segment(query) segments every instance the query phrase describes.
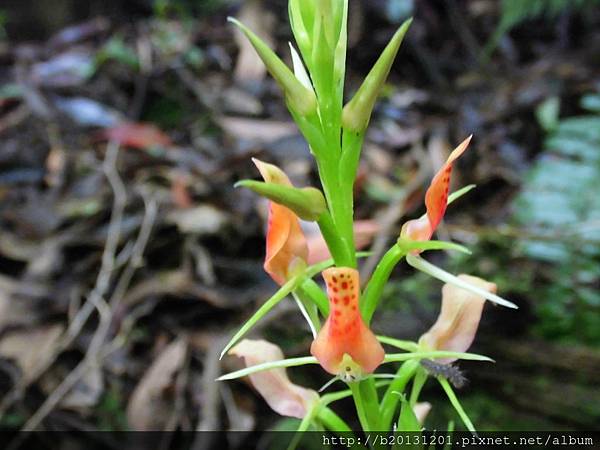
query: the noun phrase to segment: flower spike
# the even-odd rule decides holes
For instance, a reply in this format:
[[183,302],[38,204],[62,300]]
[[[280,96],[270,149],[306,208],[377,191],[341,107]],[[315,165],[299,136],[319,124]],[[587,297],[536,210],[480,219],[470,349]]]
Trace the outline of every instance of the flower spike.
[[473,135],[471,135],[452,151],[444,165],[435,175],[425,195],[426,214],[418,219],[410,220],[403,225],[401,233],[402,238],[420,241],[425,241],[429,240],[440,223],[445,213],[447,207],[450,181],[453,164],[457,158],[461,156],[467,148]]
[[[305,266],[308,255],[308,246],[297,217],[290,209],[273,202],[269,202],[269,212],[266,247],[266,255],[264,265],[264,269],[278,284],[282,285],[299,269]],[[254,162],[266,182],[288,186],[293,186],[286,174],[277,167],[254,158]]]
[[383,348],[369,328],[365,324],[359,311],[359,275],[356,269],[345,267],[337,267],[324,270],[323,275],[326,282],[328,295],[330,302],[330,313],[328,319],[311,346],[311,353],[326,371],[339,377],[346,382],[357,381],[363,378],[364,374],[372,373],[383,361],[385,355]]

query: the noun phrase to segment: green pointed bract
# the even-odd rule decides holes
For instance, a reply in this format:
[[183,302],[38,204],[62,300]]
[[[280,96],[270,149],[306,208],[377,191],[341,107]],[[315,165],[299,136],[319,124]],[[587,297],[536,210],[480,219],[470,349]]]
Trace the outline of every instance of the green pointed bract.
[[317,102],[315,94],[304,86],[282,60],[271,50],[267,44],[248,28],[236,19],[230,17],[228,20],[236,25],[245,35],[249,40],[262,60],[270,74],[274,77],[283,90],[289,107],[301,115],[307,116],[312,115],[317,111]]
[[408,19],[401,26],[394,35],[389,43],[386,47],[357,92],[350,102],[344,107],[342,121],[343,127],[348,130],[355,133],[361,133],[367,128],[375,102],[386,80],[402,41],[413,19]]
[[449,382],[445,378],[441,377],[437,377],[438,381],[444,390],[446,394],[452,405],[463,422],[465,426],[471,433],[476,434],[476,430],[472,422],[464,410],[464,409],[455,394]]
[[[301,9],[301,3],[307,3],[303,0],[290,0],[288,4],[288,13],[293,34],[300,51],[305,58],[310,55],[311,41],[311,35],[309,30],[305,25],[303,15]],[[306,64],[310,64],[309,60]]]
[[395,353],[387,353],[384,359],[384,363],[409,361],[407,360],[415,359],[419,360],[424,359],[449,358],[454,358],[466,360],[489,362],[494,362],[494,360],[486,356],[472,353],[447,351],[415,351],[417,352]]
[[310,187],[300,188],[253,180],[241,180],[235,184],[235,187],[245,187],[272,201],[288,208],[294,212],[300,218],[307,221],[315,221],[325,212],[327,207],[324,196],[318,189]]
[[218,381],[222,381],[235,379],[256,373],[270,370],[278,368],[285,368],[294,367],[311,364],[319,364],[316,358],[311,356],[292,358],[264,363],[252,366],[233,372],[223,375],[215,380]]

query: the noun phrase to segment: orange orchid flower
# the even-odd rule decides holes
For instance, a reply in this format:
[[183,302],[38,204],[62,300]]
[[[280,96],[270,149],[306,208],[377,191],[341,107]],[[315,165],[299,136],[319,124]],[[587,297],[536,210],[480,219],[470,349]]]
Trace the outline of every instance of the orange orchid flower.
[[[304,267],[308,258],[308,248],[306,239],[299,222],[298,218],[295,213],[286,207],[270,201],[266,245],[266,255],[264,265],[264,269],[278,284],[283,285],[299,267]],[[276,166],[253,158],[253,162],[257,167],[265,182],[289,186],[293,186],[286,174]]]
[[324,271],[323,276],[326,282],[330,306],[330,313],[325,324],[311,345],[311,353],[326,371],[339,377],[346,382],[356,381],[362,378],[363,374],[373,372],[384,360],[384,350],[372,332],[365,324],[361,316],[359,308],[359,275],[356,269],[345,267],[333,267]]
[[450,154],[446,162],[433,178],[425,196],[426,214],[418,219],[410,220],[403,225],[401,232],[401,237],[412,240],[421,241],[429,241],[431,237],[443,218],[446,210],[449,192],[450,179],[454,161],[461,156],[467,148],[473,136],[469,136],[457,147]]
[[[471,345],[475,337],[481,317],[485,301],[484,297],[452,284],[445,284],[442,289],[442,304],[440,313],[434,325],[420,338],[419,343],[424,349],[445,351],[466,352]],[[488,282],[480,278],[464,274],[460,274],[458,278],[487,292],[495,294],[497,290],[496,284]],[[438,364],[447,364],[453,362],[456,358],[436,359]]]

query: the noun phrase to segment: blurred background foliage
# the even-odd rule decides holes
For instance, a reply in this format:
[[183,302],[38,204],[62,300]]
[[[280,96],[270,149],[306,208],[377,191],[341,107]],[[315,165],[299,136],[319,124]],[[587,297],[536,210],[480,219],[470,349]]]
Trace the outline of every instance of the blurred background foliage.
[[[0,358],[1,426],[12,430],[23,425],[86,353],[97,325],[95,316],[71,342],[59,340],[96,280],[114,198],[101,170],[106,139],[118,137],[123,145],[118,166],[128,194],[119,247],[125,260],[144,218],[144,195],[151,191],[159,209],[141,267],[125,291],[124,305],[115,312],[118,322],[133,323],[122,347],[49,412],[43,427],[116,430],[151,427],[166,429],[292,427],[293,420],[281,420],[243,383],[214,387],[213,379],[236,362],[213,363],[220,344],[275,288],[262,271],[264,205],[254,195],[231,188],[236,179],[255,175],[248,158],[257,155],[283,166],[300,186],[316,182],[305,144],[291,124],[275,85],[250,60],[242,64],[244,49],[225,22],[227,15],[244,16],[283,54],[290,36],[284,0],[139,0],[104,2],[7,0],[0,5]],[[453,273],[471,273],[496,282],[502,295],[520,305],[519,313],[487,306],[473,350],[494,357],[496,365],[461,363],[471,383],[459,393],[479,429],[594,429],[600,419],[600,64],[600,6],[598,0],[448,0],[351,1],[348,93],[356,87],[397,25],[411,14],[416,17],[375,114],[357,184],[357,218],[373,218],[382,228],[372,245],[376,255],[395,238],[405,217],[416,217],[431,171],[461,138],[474,132],[474,146],[457,165],[455,187],[476,182],[478,188],[452,205],[439,236],[470,246],[474,255],[439,254],[427,256]],[[440,284],[401,265],[395,272],[375,321],[377,332],[415,340],[434,322],[439,308]],[[259,333],[282,346],[287,356],[305,354],[310,338],[291,307],[283,306]],[[454,415],[433,383],[424,394],[434,405],[426,427],[443,429]],[[294,370],[293,380],[315,388],[327,379],[317,368]],[[168,411],[150,419],[132,418],[147,409]],[[49,342],[43,356],[32,350],[31,342]],[[362,270],[366,275],[375,260],[367,260]],[[113,293],[118,279],[112,279],[106,293]],[[166,377],[152,376],[157,366]]]

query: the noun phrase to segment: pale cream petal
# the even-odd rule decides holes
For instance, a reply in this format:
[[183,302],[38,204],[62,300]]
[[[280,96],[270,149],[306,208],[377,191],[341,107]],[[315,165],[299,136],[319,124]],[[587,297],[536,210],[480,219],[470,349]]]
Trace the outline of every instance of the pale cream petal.
[[[447,283],[442,290],[442,308],[437,320],[427,333],[422,336],[419,342],[427,348],[446,351],[466,352],[473,341],[480,321],[485,299],[484,297],[455,285]],[[462,274],[457,277],[463,281],[482,290],[492,293],[496,293],[496,285],[479,278]],[[437,359],[437,363],[450,363],[456,359]]]
[[[248,375],[251,383],[274,411],[281,415],[298,418],[303,418],[318,400],[318,394],[313,390],[296,385],[289,380],[285,369],[279,368]],[[264,340],[256,340],[244,339],[229,351],[229,354],[243,358],[247,367],[263,363],[285,359],[281,349],[276,345]]]

